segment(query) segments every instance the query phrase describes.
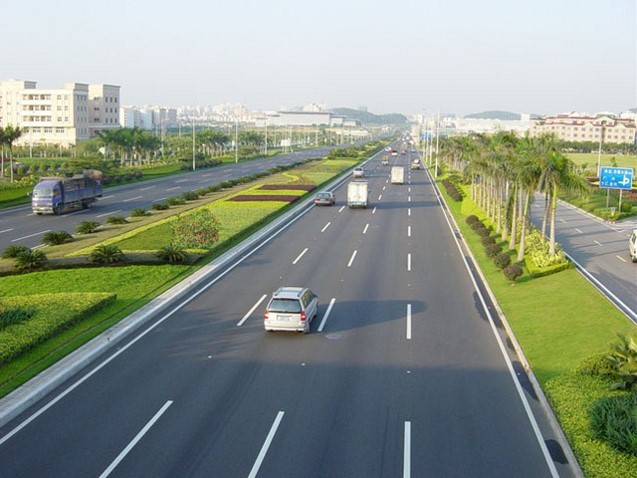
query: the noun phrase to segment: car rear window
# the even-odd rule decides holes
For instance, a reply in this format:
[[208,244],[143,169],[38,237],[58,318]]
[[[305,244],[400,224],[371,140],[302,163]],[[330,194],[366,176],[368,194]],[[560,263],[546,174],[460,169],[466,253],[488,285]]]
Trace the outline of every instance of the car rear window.
[[295,299],[280,299],[274,298],[267,309],[272,312],[277,312],[297,313],[301,312],[301,305],[299,300]]
[[328,198],[330,197],[330,193],[319,193],[317,196],[320,198]]

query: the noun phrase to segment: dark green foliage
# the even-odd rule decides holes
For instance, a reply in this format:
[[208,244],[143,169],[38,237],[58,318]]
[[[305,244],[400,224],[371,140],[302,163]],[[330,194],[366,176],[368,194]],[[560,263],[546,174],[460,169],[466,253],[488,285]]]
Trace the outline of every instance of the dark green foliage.
[[48,261],[45,255],[42,251],[37,250],[33,251],[29,250],[19,253],[15,258],[15,268],[19,271],[23,272],[27,272],[37,270],[42,268],[46,265]]
[[125,217],[119,216],[110,216],[104,221],[108,224],[114,224],[112,225],[120,224],[124,224],[128,223],[128,221]]
[[510,265],[511,261],[511,259],[509,255],[505,253],[500,253],[494,257],[494,263],[499,269],[503,269]]
[[81,234],[87,234],[95,232],[96,230],[100,225],[100,223],[96,221],[92,221],[86,220],[88,221],[83,221],[79,223],[75,230],[76,233]]
[[443,179],[442,183],[449,196],[455,201],[462,201],[463,197],[461,190],[458,188],[454,182],[448,179]]
[[17,255],[23,252],[30,251],[30,248],[27,247],[22,245],[12,245],[7,247],[4,251],[2,255],[2,258],[6,259],[15,258],[18,256]]
[[637,394],[633,393],[629,393],[624,395],[607,397],[600,400],[596,403],[591,411],[590,417],[591,427],[596,438],[606,441],[611,447],[621,452],[637,455]]
[[169,205],[170,206],[176,206],[185,204],[185,200],[186,199],[173,197],[174,198],[169,198],[165,200],[165,204]]
[[130,215],[132,217],[143,217],[148,216],[151,214],[145,209],[141,208],[137,208],[133,210]]
[[502,247],[498,244],[493,243],[486,246],[485,247],[485,252],[488,257],[493,258],[500,254],[502,250]]
[[523,272],[521,268],[515,264],[511,264],[503,269],[503,272],[505,276],[508,280],[515,281],[521,276]]
[[89,262],[100,265],[115,264],[123,261],[124,255],[120,248],[113,244],[108,245],[102,244],[95,247],[88,257]]
[[465,220],[465,222],[469,225],[471,225],[477,222],[479,222],[479,218],[475,215],[469,215]]
[[159,203],[154,203],[151,208],[154,210],[165,210],[169,209],[169,205],[164,203],[165,204]]
[[60,230],[55,231],[50,231],[44,234],[41,243],[44,244],[58,245],[73,241],[73,236],[66,231]]
[[197,200],[199,197],[199,195],[194,191],[188,191],[184,193],[181,196],[184,200],[189,201]]
[[626,213],[630,213],[632,209],[633,205],[633,203],[632,202],[627,200],[628,201],[623,201],[621,205],[620,212]]
[[496,240],[494,236],[485,236],[481,238],[481,244],[486,247],[487,246],[491,244],[495,244],[496,242]]
[[155,256],[164,261],[170,263],[184,263],[188,259],[188,255],[184,248],[180,246],[172,244],[169,244],[158,250],[155,254]]
[[17,306],[3,307],[0,303],[0,331],[8,326],[19,323],[29,319],[36,313],[37,309],[34,307],[21,307]]
[[637,388],[637,335],[629,337],[622,334],[618,334],[619,340],[611,345],[611,352],[607,357],[612,369],[611,375],[615,381],[613,388],[628,390],[632,388]]
[[475,229],[475,231],[478,236],[485,237],[490,235],[491,231],[491,229],[486,227],[481,227],[483,228],[479,228]]

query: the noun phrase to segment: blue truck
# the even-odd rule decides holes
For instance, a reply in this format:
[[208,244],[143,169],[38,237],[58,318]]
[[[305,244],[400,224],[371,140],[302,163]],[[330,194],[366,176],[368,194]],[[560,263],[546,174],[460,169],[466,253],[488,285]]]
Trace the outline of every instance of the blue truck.
[[101,172],[92,170],[69,177],[43,177],[35,186],[32,193],[32,211],[39,215],[47,213],[59,215],[68,210],[81,208],[86,209],[91,207],[92,203],[102,196]]

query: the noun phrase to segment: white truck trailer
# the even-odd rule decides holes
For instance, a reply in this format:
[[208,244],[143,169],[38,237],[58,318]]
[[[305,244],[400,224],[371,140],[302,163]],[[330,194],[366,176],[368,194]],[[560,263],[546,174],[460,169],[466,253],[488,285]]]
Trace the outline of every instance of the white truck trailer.
[[391,184],[404,184],[404,167],[395,166],[391,168]]
[[359,181],[352,181],[348,184],[347,195],[347,203],[349,208],[366,208],[368,201],[368,185],[367,181]]

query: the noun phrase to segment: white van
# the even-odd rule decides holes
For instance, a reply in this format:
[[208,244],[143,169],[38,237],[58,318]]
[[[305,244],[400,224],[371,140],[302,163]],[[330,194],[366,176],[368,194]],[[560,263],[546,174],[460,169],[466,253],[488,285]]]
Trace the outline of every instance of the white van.
[[634,230],[633,230],[629,240],[629,253],[633,262],[637,262],[637,229],[636,229]]
[[318,296],[308,288],[294,287],[280,287],[273,295],[265,310],[264,325],[266,331],[296,331],[305,333],[309,333],[311,321],[316,317],[318,310]]

